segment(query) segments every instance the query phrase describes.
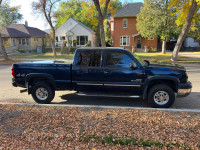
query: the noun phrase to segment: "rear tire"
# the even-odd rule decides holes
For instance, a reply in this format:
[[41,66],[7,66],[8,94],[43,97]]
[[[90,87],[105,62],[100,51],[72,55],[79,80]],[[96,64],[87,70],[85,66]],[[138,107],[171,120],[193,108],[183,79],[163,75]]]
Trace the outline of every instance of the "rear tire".
[[156,108],[168,108],[173,105],[173,104],[175,100],[175,94],[174,92],[169,86],[160,84],[158,85],[156,85],[151,88],[148,93],[148,101],[151,106],[151,107]]
[[35,102],[42,104],[47,104],[52,103],[50,102],[54,99],[55,93],[55,92],[51,87],[50,85],[44,82],[40,83],[38,83],[34,84],[31,91],[32,95],[33,98]]

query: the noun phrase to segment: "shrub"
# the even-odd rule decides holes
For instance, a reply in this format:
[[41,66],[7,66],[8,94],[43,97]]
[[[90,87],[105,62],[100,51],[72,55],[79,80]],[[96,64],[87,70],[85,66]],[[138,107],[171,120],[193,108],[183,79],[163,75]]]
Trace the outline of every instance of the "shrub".
[[64,47],[61,52],[61,54],[68,54],[73,53],[71,54],[75,53],[75,52],[77,48],[78,47]]
[[21,49],[16,50],[21,53],[25,53],[25,50]]

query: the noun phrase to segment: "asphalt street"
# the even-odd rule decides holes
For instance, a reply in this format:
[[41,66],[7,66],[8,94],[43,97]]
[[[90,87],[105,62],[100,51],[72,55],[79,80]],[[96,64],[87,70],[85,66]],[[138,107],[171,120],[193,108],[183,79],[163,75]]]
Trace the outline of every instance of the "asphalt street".
[[[51,102],[55,104],[60,104],[65,105],[63,104],[74,105],[92,105],[114,106],[141,107],[149,107],[148,103],[145,101],[140,99],[126,98],[118,98],[98,97],[78,96],[72,91],[57,91],[54,100]],[[11,66],[9,65],[0,65],[0,102],[29,103],[35,103],[31,96],[26,93],[20,93],[21,88],[17,87],[17,88],[12,86],[11,81],[12,77],[11,72]],[[192,67],[186,67],[189,76],[189,80],[191,81],[193,85],[193,89],[191,94],[187,97],[183,98],[177,98],[172,108],[187,109],[200,109],[200,66],[194,66]]]

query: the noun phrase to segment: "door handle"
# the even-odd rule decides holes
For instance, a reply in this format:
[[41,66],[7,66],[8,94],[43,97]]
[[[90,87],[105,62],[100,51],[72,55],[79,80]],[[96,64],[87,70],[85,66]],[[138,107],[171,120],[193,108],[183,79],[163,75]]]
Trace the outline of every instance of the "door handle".
[[111,73],[108,71],[104,71],[104,75],[105,74]]

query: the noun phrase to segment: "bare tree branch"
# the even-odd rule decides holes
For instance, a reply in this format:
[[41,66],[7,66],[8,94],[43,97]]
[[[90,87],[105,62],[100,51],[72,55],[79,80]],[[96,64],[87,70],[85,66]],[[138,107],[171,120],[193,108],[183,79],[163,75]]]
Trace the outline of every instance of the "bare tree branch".
[[52,20],[54,13],[53,9],[56,3],[60,1],[61,0],[40,0],[37,2],[33,2],[32,4],[33,10],[38,11],[43,15],[50,26],[51,28],[51,43],[54,55],[54,58],[56,58],[55,43],[55,29],[53,25],[53,21]]
[[104,9],[103,14],[102,14],[100,5],[99,0],[93,0],[95,6],[98,13],[98,22],[100,34],[101,42],[102,47],[106,47],[105,35],[104,30],[104,26],[103,22],[107,14],[107,11],[110,0],[106,0],[105,6]]
[[100,7],[99,0],[93,0],[93,1],[98,13],[98,17],[102,17],[102,13]]
[[106,0],[106,2],[104,10],[103,18],[105,18],[107,14],[107,11],[110,0]]

